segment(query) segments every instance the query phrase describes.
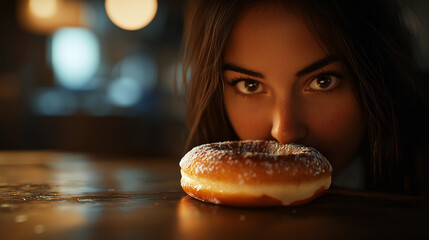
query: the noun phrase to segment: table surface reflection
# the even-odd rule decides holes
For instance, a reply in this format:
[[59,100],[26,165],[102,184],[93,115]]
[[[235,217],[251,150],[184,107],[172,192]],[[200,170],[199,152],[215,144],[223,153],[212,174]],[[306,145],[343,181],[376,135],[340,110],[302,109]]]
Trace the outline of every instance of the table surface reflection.
[[184,239],[299,239],[390,238],[429,238],[429,201],[423,198],[339,189],[331,189],[320,198],[310,204],[292,207],[260,208],[239,208],[218,206],[201,202],[188,197],[181,189],[178,160],[150,159],[111,158],[77,154],[41,151],[31,152],[0,152],[0,239]]

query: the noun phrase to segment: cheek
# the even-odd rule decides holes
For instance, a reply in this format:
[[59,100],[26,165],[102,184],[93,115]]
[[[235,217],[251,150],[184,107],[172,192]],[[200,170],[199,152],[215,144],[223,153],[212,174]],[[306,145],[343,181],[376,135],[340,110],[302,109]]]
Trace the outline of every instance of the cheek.
[[315,145],[323,152],[333,165],[336,171],[336,172],[341,169],[347,164],[349,160],[353,158],[357,152],[361,144],[365,130],[365,125],[360,111],[354,99],[346,99],[337,104],[333,104],[328,108],[324,108],[324,113],[320,112],[320,117],[314,120],[309,127],[312,135],[317,143]]
[[322,133],[323,135],[330,136],[331,139],[338,139],[339,142],[342,138],[348,139],[361,132],[361,127],[362,123],[360,111],[355,106],[351,106],[346,104],[342,106],[338,106],[332,110],[323,112],[323,117],[318,118],[317,124],[318,128],[318,132]]

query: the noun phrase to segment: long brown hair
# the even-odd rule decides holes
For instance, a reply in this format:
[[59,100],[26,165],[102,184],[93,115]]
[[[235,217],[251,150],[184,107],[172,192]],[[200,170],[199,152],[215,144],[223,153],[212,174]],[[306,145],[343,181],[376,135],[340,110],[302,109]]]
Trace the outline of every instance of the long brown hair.
[[[202,143],[230,139],[235,137],[227,120],[225,112],[223,108],[222,87],[222,52],[234,23],[236,15],[240,12],[242,4],[231,4],[227,1],[189,1],[184,29],[184,36],[183,83],[186,87],[186,92],[188,107],[189,136],[187,144],[187,148]],[[189,68],[191,72],[189,84],[186,81]]]
[[223,107],[222,90],[222,53],[230,32],[243,9],[250,4],[258,2],[283,4],[300,12],[305,22],[327,52],[338,57],[343,68],[350,76],[350,82],[361,108],[368,130],[367,137],[362,146],[362,152],[365,156],[368,170],[368,187],[371,189],[414,194],[422,194],[422,189],[427,188],[426,168],[427,154],[427,130],[424,126],[428,120],[428,109],[424,86],[414,60],[413,38],[401,18],[401,9],[395,1],[381,0],[367,0],[281,1],[205,0],[190,2],[185,21],[183,79],[187,79],[187,69],[191,70],[190,82],[187,86],[188,118],[190,129],[188,147],[207,142],[238,139],[229,123]]

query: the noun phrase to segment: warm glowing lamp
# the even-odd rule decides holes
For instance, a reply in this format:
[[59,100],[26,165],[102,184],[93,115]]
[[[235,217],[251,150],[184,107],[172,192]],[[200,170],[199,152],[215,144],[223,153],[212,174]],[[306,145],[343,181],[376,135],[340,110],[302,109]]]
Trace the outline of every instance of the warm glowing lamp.
[[89,4],[87,4],[81,0],[20,0],[17,5],[18,11],[18,19],[22,27],[29,31],[39,34],[46,34],[50,35],[59,29],[65,27],[85,27],[87,24],[83,18],[84,14],[89,7]]
[[32,13],[36,16],[42,18],[47,18],[51,17],[55,15],[57,11],[57,0],[29,0],[29,8]]
[[107,14],[110,19],[114,24],[123,29],[132,31],[140,29],[144,27],[150,23],[153,19],[157,11],[157,0],[105,0],[105,6]]

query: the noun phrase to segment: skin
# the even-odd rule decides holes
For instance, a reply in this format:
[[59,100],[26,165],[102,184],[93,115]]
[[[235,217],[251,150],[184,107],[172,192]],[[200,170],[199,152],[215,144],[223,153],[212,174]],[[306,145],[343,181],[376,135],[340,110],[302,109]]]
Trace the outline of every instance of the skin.
[[[223,72],[224,92],[224,103],[227,115],[236,133],[240,139],[257,139],[276,140],[282,143],[297,143],[316,148],[331,162],[335,174],[345,167],[350,160],[357,154],[362,141],[365,130],[365,125],[358,105],[352,90],[347,82],[347,75],[341,71],[339,63],[325,53],[300,17],[295,13],[278,6],[257,5],[244,11],[234,27],[226,45],[223,56],[224,68]],[[319,64],[313,65],[323,59],[327,60]]]

